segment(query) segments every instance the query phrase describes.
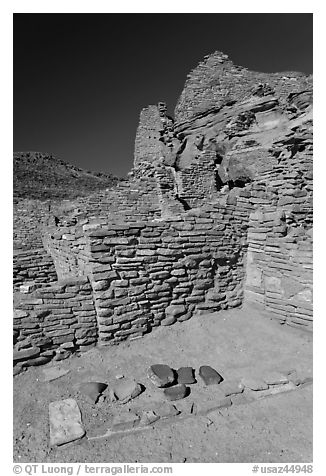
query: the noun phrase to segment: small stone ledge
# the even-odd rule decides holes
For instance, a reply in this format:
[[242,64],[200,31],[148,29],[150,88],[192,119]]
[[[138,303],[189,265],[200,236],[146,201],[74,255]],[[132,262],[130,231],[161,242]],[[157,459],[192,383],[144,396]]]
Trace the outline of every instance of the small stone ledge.
[[120,431],[112,431],[110,428],[105,434],[91,437],[92,436],[87,436],[88,441],[92,441],[100,439],[126,436],[130,434],[140,433],[152,429],[190,419],[201,417],[205,417],[210,414],[224,408],[229,408],[235,406],[253,403],[265,398],[269,398],[283,393],[287,393],[294,390],[299,390],[313,384],[312,378],[308,377],[301,382],[298,386],[291,382],[284,384],[272,386],[265,390],[255,391],[251,391],[248,393],[243,393],[220,399],[215,405],[189,412],[182,412],[176,415],[161,418],[145,426],[132,426],[131,428]]

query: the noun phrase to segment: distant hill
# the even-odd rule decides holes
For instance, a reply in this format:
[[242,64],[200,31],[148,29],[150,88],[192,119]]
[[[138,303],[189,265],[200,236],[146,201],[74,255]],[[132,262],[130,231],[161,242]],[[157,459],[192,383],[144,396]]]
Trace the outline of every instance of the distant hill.
[[51,199],[56,200],[65,199],[69,199],[88,194],[101,189],[109,188],[116,185],[118,181],[122,180],[112,175],[99,172],[86,171],[50,154],[38,152],[14,152],[13,177],[13,183],[14,199],[35,199],[44,200]]

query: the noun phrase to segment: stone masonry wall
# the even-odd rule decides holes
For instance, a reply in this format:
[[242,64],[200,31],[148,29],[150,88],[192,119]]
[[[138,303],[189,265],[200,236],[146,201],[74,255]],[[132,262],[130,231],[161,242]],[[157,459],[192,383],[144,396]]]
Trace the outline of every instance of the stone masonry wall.
[[124,221],[132,221],[158,217],[161,211],[158,196],[157,183],[154,178],[146,177],[118,183],[116,187],[94,193],[87,196],[78,197],[78,199],[56,202],[33,200],[21,200],[14,203],[13,237],[15,250],[25,250],[43,247],[42,235],[44,226],[47,226],[51,216],[67,222],[85,216],[97,218],[123,217]]
[[91,286],[87,278],[77,278],[79,279],[63,280],[50,285],[46,285],[29,294],[15,293],[14,298],[14,363],[24,366],[44,364],[52,359],[59,360],[67,357],[76,349],[82,350],[97,341],[97,331],[96,316]]
[[301,227],[287,227],[284,213],[276,208],[264,213],[257,211],[251,214],[248,233],[248,247],[245,294],[246,300],[260,302],[283,323],[298,327],[312,329],[312,286],[313,282],[312,267],[312,261],[313,255],[311,230],[308,231]]
[[176,172],[176,178],[178,186],[178,197],[186,203],[189,208],[200,206],[205,202],[214,200],[217,196],[215,173],[215,165],[214,161],[216,153],[209,151],[203,151],[195,162],[181,169]]
[[120,182],[115,188],[97,192],[86,197],[80,197],[76,200],[70,202],[69,210],[64,212],[57,211],[58,224],[73,223],[81,222],[83,219],[102,220],[115,220],[119,219],[128,222],[157,218],[161,216],[161,210],[159,202],[157,184],[156,180],[152,177],[145,177],[141,179],[131,179],[130,181]]
[[57,275],[53,260],[50,254],[49,255],[43,247],[38,249],[14,251],[13,260],[13,278],[14,290],[18,290],[21,285],[29,283],[43,283],[57,281]]
[[143,162],[153,163],[164,155],[164,145],[161,139],[167,124],[169,120],[166,115],[166,107],[164,103],[160,103],[157,105],[151,105],[143,109],[140,114],[139,124],[137,129],[135,141],[134,162],[134,166],[136,167]]
[[250,187],[250,199],[255,211],[250,217],[247,240],[248,244],[247,275],[245,286],[245,300],[261,303],[279,319],[289,325],[311,329],[312,325],[313,248],[312,239],[313,213],[312,158],[312,134],[308,127],[302,132],[299,127],[294,133],[276,143],[270,149],[269,167],[259,173],[259,177]]
[[[244,273],[244,262],[246,226],[250,210],[246,198],[239,197],[234,202],[226,205],[213,204],[200,210],[189,211],[182,216],[155,221],[128,223],[87,223],[70,228],[71,240],[64,239],[59,228],[57,235],[49,234],[47,244],[49,252],[53,255],[58,271],[67,266],[65,273],[83,273],[88,276],[92,284],[98,322],[100,342],[116,342],[125,338],[139,336],[156,326],[190,318],[195,311],[211,311],[234,306],[241,304]],[[69,266],[67,256],[75,258],[76,266]]]
[[21,200],[14,203],[13,226],[13,239],[14,249],[19,249],[26,250],[36,248],[40,248],[43,246],[42,241],[41,228],[42,224],[48,217],[50,209],[50,202],[41,202],[37,200],[25,200]]
[[129,337],[138,337],[159,325],[169,325],[175,322],[189,319],[195,312],[202,311],[209,312],[240,305],[242,296],[242,284],[244,275],[242,239],[245,231],[235,225],[228,225],[233,208],[217,207],[210,211],[204,210],[197,216],[190,215],[177,219],[172,218],[163,222],[149,222],[145,224],[136,224],[131,228],[121,225],[116,225],[115,229],[98,229],[89,233],[91,259],[94,264],[91,277],[98,318],[100,342],[116,342]]

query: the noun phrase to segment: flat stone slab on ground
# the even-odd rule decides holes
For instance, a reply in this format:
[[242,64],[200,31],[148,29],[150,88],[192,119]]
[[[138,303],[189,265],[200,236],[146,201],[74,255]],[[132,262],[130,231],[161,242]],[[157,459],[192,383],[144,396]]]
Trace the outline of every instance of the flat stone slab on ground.
[[175,379],[175,374],[174,372],[168,365],[164,364],[156,364],[151,366],[148,370],[148,377],[154,385],[155,385],[160,388],[169,386],[170,385],[174,383]]
[[205,408],[199,408],[197,412],[198,414],[203,415],[208,414],[212,411],[219,409],[231,407],[232,403],[231,397],[220,397],[218,396],[210,405]]
[[166,418],[178,415],[180,414],[180,412],[174,405],[167,402],[160,403],[158,402],[152,405],[151,404],[150,409],[154,411],[155,414],[161,418]]
[[258,399],[263,398],[267,396],[273,395],[277,395],[277,394],[293,390],[297,387],[296,386],[295,384],[291,382],[288,383],[279,385],[280,386],[274,386],[269,388],[265,390],[260,391],[256,393],[256,398]]
[[237,394],[242,393],[244,389],[244,385],[240,382],[240,378],[239,380],[229,380],[231,381],[225,380],[220,383],[219,387],[226,397]]
[[266,373],[263,378],[267,385],[280,385],[285,384],[289,382],[289,379],[284,375],[280,372],[275,371],[271,371]]
[[259,391],[268,389],[268,386],[265,381],[257,377],[244,377],[243,379],[242,377],[241,383],[246,387],[254,391]]
[[311,383],[312,381],[312,377],[297,371],[298,370],[293,369],[284,372],[284,375],[286,375],[289,381],[290,382],[291,382],[296,386],[303,385],[301,384],[307,383]]
[[51,367],[45,368],[43,370],[43,381],[45,382],[49,382],[57,379],[69,373],[71,371],[66,369],[65,369],[55,366]]
[[185,398],[190,392],[190,389],[183,384],[179,384],[172,387],[165,388],[164,390],[164,394],[167,399],[173,401]]
[[140,418],[140,417],[132,412],[128,411],[126,411],[126,412],[119,415],[114,416],[111,427],[109,428],[113,431],[122,431],[129,430],[133,428],[138,424],[139,424]]
[[80,392],[87,397],[88,400],[92,403],[96,403],[102,392],[107,388],[107,384],[99,382],[86,382],[80,384],[79,387]]
[[76,400],[72,399],[66,399],[49,403],[50,436],[50,444],[58,446],[81,438],[85,435],[85,431],[82,425],[81,414]]
[[199,370],[199,374],[203,381],[205,385],[209,385],[218,384],[222,382],[223,378],[216,370],[209,366],[201,366]]
[[132,399],[137,397],[142,391],[141,385],[134,380],[126,378],[121,378],[114,385],[110,390],[111,401],[115,401],[115,400],[119,403],[126,403]]
[[177,370],[177,380],[179,384],[192,384],[196,383],[196,380],[194,376],[194,369],[191,367],[182,367]]

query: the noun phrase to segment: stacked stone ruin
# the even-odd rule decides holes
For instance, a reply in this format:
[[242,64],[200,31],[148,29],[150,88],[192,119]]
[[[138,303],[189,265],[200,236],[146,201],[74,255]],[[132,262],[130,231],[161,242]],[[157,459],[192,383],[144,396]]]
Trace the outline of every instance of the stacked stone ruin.
[[[22,367],[64,358],[74,351],[140,337],[161,325],[170,325],[203,314],[253,303],[268,311],[283,324],[308,330],[312,327],[312,77],[292,72],[267,74],[253,72],[235,65],[221,52],[207,56],[189,75],[175,110],[174,120],[167,115],[165,104],[152,105],[142,110],[136,135],[134,165],[126,181],[120,182],[113,188],[76,199],[60,207],[41,202],[28,204],[33,213],[16,215],[15,240],[17,251],[15,256],[14,285],[31,284],[15,294],[14,330],[15,360]],[[27,211],[27,204],[23,202],[19,206]]]

